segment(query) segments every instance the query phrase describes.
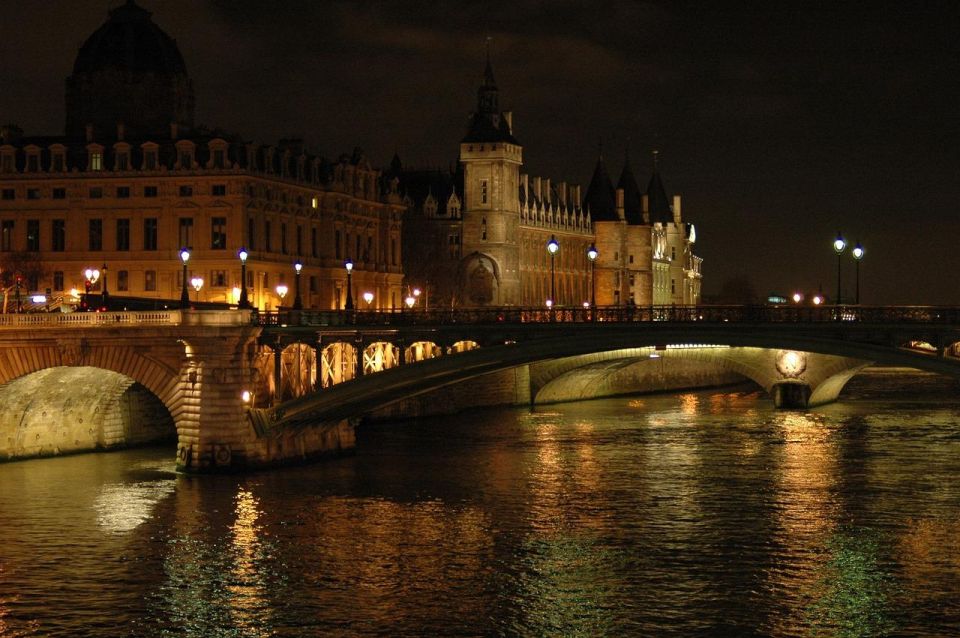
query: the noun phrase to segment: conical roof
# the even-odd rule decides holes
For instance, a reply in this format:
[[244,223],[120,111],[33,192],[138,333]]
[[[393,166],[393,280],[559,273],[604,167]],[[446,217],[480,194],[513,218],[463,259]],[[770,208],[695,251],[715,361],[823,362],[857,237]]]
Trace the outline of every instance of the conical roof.
[[589,210],[594,222],[619,220],[616,210],[615,192],[601,154],[598,159],[589,185],[583,200],[583,207]]
[[621,174],[617,184],[617,189],[622,189],[624,193],[624,206],[625,218],[628,223],[638,225],[643,223],[642,206],[642,198],[637,181],[632,171],[629,158],[629,154],[627,154]]
[[672,223],[673,219],[672,209],[660,176],[658,166],[658,153],[654,150],[654,163],[653,172],[647,186],[647,192],[650,222]]

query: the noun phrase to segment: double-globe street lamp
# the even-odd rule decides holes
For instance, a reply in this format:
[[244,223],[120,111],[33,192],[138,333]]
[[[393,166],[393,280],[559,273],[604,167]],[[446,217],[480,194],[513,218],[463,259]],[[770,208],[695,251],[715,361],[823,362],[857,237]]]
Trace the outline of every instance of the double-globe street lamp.
[[96,269],[88,268],[84,272],[84,278],[85,294],[84,299],[81,305],[84,309],[89,311],[90,307],[90,295],[92,287],[100,279],[100,271]]
[[181,309],[185,309],[189,308],[190,303],[188,291],[188,284],[187,279],[188,273],[187,268],[187,264],[190,258],[190,251],[186,248],[182,248],[179,254],[183,268],[181,294],[180,301]]
[[555,300],[555,272],[554,257],[560,246],[554,235],[550,235],[552,236],[545,246],[550,256],[551,277],[550,296],[548,300],[548,306],[552,307]]
[[352,279],[353,262],[348,258],[344,265],[347,272],[347,283],[346,300],[344,306],[344,310],[353,310],[354,308],[352,296]]
[[197,294],[196,297],[196,302],[199,306],[199,293],[203,286],[204,282],[203,277],[196,276],[191,279],[191,284]]
[[302,304],[300,280],[303,264],[299,259],[294,262],[295,276],[295,297],[293,305],[293,310],[302,310],[303,304]]

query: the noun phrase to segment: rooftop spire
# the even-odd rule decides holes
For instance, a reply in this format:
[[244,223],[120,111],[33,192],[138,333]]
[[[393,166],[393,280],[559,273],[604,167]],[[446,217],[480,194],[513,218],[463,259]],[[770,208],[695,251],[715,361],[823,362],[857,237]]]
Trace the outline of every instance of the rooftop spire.
[[486,36],[486,63],[484,79],[484,86],[495,88],[496,86],[492,68],[490,53],[490,43],[492,39],[490,36]]
[[659,151],[660,150],[655,149],[653,151],[652,149],[653,163],[653,171],[656,172],[658,171]]

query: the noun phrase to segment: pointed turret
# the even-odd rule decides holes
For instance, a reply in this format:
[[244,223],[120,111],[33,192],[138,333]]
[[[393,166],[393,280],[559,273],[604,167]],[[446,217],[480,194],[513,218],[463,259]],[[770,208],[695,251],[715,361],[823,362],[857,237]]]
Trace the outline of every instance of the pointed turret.
[[622,189],[624,193],[624,206],[625,218],[628,223],[638,225],[643,223],[642,206],[642,197],[636,180],[631,168],[629,156],[629,149],[625,154],[625,163],[616,187],[618,189]]
[[468,132],[461,142],[466,143],[477,142],[481,143],[504,142],[518,145],[520,144],[512,135],[510,118],[499,111],[498,100],[498,91],[495,80],[490,59],[488,45],[486,65],[483,80],[478,90],[477,110],[471,118],[471,122]]
[[616,209],[616,199],[614,189],[601,154],[598,158],[591,180],[583,200],[583,207],[589,209],[593,222],[619,221]]
[[658,222],[665,224],[673,222],[673,215],[669,200],[666,194],[658,169],[658,159],[659,151],[654,150],[653,153],[653,173],[648,184],[646,193],[648,205],[647,210],[651,224]]

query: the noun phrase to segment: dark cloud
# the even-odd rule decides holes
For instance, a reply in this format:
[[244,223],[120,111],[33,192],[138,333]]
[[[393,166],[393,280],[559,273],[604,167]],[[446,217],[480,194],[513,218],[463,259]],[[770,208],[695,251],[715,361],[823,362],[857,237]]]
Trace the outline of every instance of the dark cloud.
[[[199,119],[263,141],[298,134],[328,156],[362,145],[376,162],[386,163],[395,150],[410,164],[440,166],[454,160],[482,70],[486,40],[489,36],[502,106],[513,110],[517,135],[525,145],[526,171],[586,184],[601,140],[615,174],[628,142],[640,180],[645,182],[650,148],[660,148],[666,188],[683,194],[685,217],[697,223],[709,291],[739,272],[749,273],[758,289],[834,288],[837,265],[829,244],[838,227],[868,246],[862,272],[865,301],[960,303],[960,288],[952,281],[960,261],[952,246],[958,231],[960,125],[954,113],[960,91],[960,50],[955,39],[960,15],[950,3],[872,3],[482,2],[425,1],[343,2],[141,0],[161,26],[178,40],[196,87]],[[60,130],[63,118],[63,85],[80,42],[104,20],[110,3],[102,0],[48,0],[43,3],[2,3],[0,11],[5,36],[0,40],[0,118],[41,133]]]

